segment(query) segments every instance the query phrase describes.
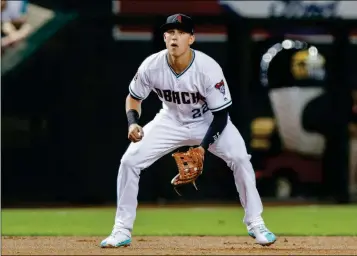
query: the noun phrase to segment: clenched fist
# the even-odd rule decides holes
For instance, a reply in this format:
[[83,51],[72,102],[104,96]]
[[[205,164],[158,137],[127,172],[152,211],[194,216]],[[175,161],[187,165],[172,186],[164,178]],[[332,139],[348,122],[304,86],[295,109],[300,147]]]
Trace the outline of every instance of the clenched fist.
[[129,127],[128,135],[128,139],[133,142],[138,142],[143,138],[144,134],[142,127],[137,124],[131,124]]

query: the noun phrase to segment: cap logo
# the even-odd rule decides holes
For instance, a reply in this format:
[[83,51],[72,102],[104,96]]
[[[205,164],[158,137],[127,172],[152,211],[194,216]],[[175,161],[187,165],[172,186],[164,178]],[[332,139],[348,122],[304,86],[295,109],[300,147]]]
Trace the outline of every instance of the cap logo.
[[176,20],[176,22],[182,23],[182,16],[180,15],[178,15],[175,20]]

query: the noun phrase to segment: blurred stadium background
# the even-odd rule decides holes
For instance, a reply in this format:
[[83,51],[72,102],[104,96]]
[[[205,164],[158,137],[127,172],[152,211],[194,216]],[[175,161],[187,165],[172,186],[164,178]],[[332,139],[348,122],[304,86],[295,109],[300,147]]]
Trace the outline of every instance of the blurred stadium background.
[[[128,145],[124,103],[129,83],[143,59],[154,52],[163,49],[164,45],[158,28],[167,15],[180,12],[191,15],[197,24],[197,40],[193,47],[210,55],[223,67],[234,101],[231,117],[241,132],[251,153],[259,190],[265,202],[282,203],[290,202],[317,203],[354,203],[357,198],[357,75],[356,71],[357,49],[357,1],[112,1],[30,0],[26,1],[2,1],[2,172],[2,207],[108,205],[114,205],[116,198],[116,178],[120,159]],[[143,172],[140,183],[139,200],[140,204],[240,204],[231,173],[223,161],[211,155],[206,159],[204,174],[198,181],[199,192],[184,187],[183,197],[178,197],[169,182],[177,171],[172,157],[168,155]],[[152,94],[144,103],[143,123],[149,121],[161,107],[159,100]],[[15,2],[22,2],[22,7],[10,6]]]

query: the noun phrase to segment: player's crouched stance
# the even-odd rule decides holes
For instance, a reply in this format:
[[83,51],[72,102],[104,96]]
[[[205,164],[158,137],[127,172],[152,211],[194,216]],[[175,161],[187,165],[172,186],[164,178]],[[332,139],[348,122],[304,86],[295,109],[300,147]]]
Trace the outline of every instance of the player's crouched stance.
[[[214,60],[202,52],[194,50],[190,47],[194,41],[193,23],[190,17],[180,14],[176,14],[167,18],[167,22],[162,27],[166,49],[150,56],[141,64],[135,76],[129,86],[129,94],[126,100],[126,109],[129,125],[128,137],[132,142],[122,158],[118,173],[117,184],[117,208],[114,227],[111,235],[101,242],[100,247],[115,247],[126,246],[131,243],[131,234],[136,215],[138,189],[140,173],[163,156],[182,146],[197,146],[192,153],[203,161],[204,154],[207,150],[224,160],[233,172],[235,182],[245,214],[243,221],[246,224],[249,236],[253,237],[260,245],[270,245],[276,241],[275,235],[267,229],[261,216],[263,211],[262,203],[256,187],[255,176],[243,139],[239,132],[229,119],[228,108],[232,103],[230,92],[221,68]],[[141,111],[141,103],[148,95],[153,90],[163,103],[163,107],[153,120],[141,128],[138,123]]]

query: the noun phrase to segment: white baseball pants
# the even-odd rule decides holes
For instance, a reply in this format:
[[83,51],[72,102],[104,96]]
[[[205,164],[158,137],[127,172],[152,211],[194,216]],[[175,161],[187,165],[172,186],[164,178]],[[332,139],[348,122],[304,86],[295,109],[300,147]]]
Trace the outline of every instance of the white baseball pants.
[[[162,110],[153,120],[143,127],[144,133],[143,139],[139,142],[135,143],[131,143],[126,152],[122,157],[117,179],[117,210],[115,220],[115,227],[121,229],[126,229],[132,231],[136,215],[138,189],[140,173],[143,169],[147,168],[163,156],[180,147],[184,146],[199,145],[208,129],[212,119],[206,121],[194,123],[184,124],[178,122],[168,113]],[[236,187],[239,194],[241,203],[245,211],[245,215],[243,221],[246,225],[254,219],[261,216],[263,209],[261,199],[256,187],[255,174],[250,161],[251,156],[247,153],[245,144],[243,139],[236,127],[235,127],[229,119],[226,127],[219,138],[209,149],[210,152],[224,160],[233,172]]]

